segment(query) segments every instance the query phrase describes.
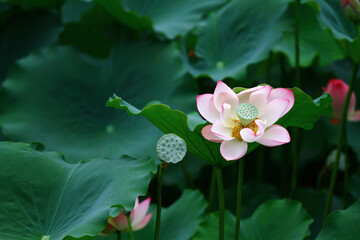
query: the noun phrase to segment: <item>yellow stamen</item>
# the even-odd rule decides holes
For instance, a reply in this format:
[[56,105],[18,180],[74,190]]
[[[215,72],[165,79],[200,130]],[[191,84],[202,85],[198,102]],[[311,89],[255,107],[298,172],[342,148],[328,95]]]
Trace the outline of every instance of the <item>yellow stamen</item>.
[[258,130],[258,127],[254,121],[253,121],[246,126],[248,128],[249,128],[254,131],[255,134],[255,136]]
[[235,126],[233,128],[232,132],[232,136],[233,138],[237,138],[239,141],[243,141],[240,135],[240,131],[244,128],[240,121],[238,120],[233,120],[235,124]]
[[233,118],[234,126],[232,130],[232,137],[238,139],[239,141],[243,141],[243,140],[240,135],[240,131],[244,128],[249,128],[254,131],[255,135],[257,133],[258,129],[258,127],[254,121],[256,121],[255,120],[248,124],[249,125],[243,126],[239,120]]

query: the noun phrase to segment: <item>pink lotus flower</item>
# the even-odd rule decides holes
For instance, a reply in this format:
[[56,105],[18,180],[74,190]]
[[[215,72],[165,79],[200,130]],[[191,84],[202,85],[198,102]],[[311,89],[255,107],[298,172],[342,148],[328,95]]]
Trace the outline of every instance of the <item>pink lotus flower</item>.
[[[343,80],[339,79],[330,79],[326,88],[322,89],[325,91],[329,93],[332,97],[334,101],[333,102],[333,113],[332,122],[335,124],[339,124],[341,121],[342,116],[342,112],[344,104],[349,87]],[[354,92],[353,92],[350,99],[347,116],[347,120],[352,121],[360,121],[360,110],[355,111],[356,101],[356,97]]]
[[215,142],[221,142],[220,153],[227,160],[235,160],[240,158],[247,152],[247,143],[257,142],[263,145],[271,147],[281,145],[290,142],[290,136],[287,130],[283,127],[274,123],[288,112],[292,107],[294,103],[294,96],[292,90],[281,88],[272,89],[270,86],[260,86],[248,89],[237,94],[224,83],[219,81],[215,89],[214,94],[205,94],[197,96],[197,107],[200,114],[208,121],[213,124],[205,126],[202,130],[202,135],[208,140]]
[[[153,213],[151,212],[152,213],[146,215],[147,211],[148,211],[151,199],[152,198],[148,198],[139,204],[139,201],[137,197],[136,200],[134,208],[131,212],[130,215],[130,219],[132,230],[132,231],[136,231],[141,229],[145,227],[147,225],[151,218]],[[124,232],[128,232],[129,228],[127,219],[126,215],[122,212],[119,212],[121,213],[117,216],[113,218],[109,218],[108,221],[111,226],[110,226],[108,226],[103,230],[110,230],[111,232],[111,227],[114,227],[116,230]]]

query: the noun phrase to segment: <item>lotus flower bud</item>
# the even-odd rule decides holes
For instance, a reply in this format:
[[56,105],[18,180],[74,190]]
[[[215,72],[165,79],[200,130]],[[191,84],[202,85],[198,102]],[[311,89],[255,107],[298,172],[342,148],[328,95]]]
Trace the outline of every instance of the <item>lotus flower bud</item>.
[[350,21],[358,23],[360,19],[360,4],[359,0],[341,0],[341,4],[343,13],[346,18]]
[[[343,80],[339,79],[330,79],[326,88],[323,88],[324,92],[328,92],[331,95],[333,99],[333,110],[332,123],[337,124],[341,122],[343,108],[346,97],[349,87]],[[350,101],[349,103],[347,116],[347,120],[352,121],[360,121],[360,110],[355,110],[356,104],[356,96],[354,92],[351,95]]]
[[[151,198],[148,198],[140,203],[137,197],[136,199],[134,208],[130,213],[130,221],[132,229],[132,231],[137,231],[143,228],[147,225],[151,218],[153,213],[152,212],[148,214],[147,213],[148,210],[150,205]],[[117,231],[126,232],[130,231],[129,230],[129,224],[127,218],[127,216],[121,211],[118,215],[118,216],[111,218],[110,216],[108,219],[108,223],[104,230],[99,234],[101,235],[110,235]]]

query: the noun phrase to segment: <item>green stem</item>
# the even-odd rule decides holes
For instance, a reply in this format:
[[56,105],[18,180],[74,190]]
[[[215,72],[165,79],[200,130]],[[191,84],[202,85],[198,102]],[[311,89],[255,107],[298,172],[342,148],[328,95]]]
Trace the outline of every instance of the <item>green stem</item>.
[[295,86],[299,87],[301,86],[300,75],[300,35],[299,31],[300,25],[299,14],[299,10],[300,0],[296,0],[294,5],[295,15],[295,33],[294,31],[295,37],[295,68],[296,66],[295,73]]
[[129,230],[131,240],[134,240],[134,236],[131,224],[130,216],[128,215],[127,214],[127,219]]
[[161,212],[161,206],[162,202],[161,200],[162,196],[161,195],[163,180],[162,163],[163,162],[161,162],[159,170],[158,180],[157,193],[157,208],[156,223],[155,238],[153,239],[158,240],[159,238],[160,230]]
[[354,63],[351,80],[350,81],[349,88],[346,97],[342,112],[342,116],[339,136],[338,137],[337,149],[335,161],[335,164],[333,164],[333,169],[328,193],[325,207],[324,216],[324,222],[329,213],[332,203],[332,199],[336,182],[339,162],[343,140],[345,135],[348,109],[349,104],[351,95],[352,92],[355,84],[358,67],[359,66],[355,63]]
[[299,135],[299,129],[295,127],[292,131],[292,142],[291,147],[292,163],[292,167],[291,186],[291,194],[293,194],[297,186],[297,171],[299,155],[298,147],[299,147],[298,143]]
[[243,181],[244,163],[244,159],[240,157],[239,162],[238,183],[237,194],[237,201],[236,218],[235,235],[234,239],[237,240],[239,239],[240,231],[240,221],[241,217],[242,199],[242,189]]
[[121,231],[117,231],[117,240],[121,240]]
[[[300,26],[299,13],[299,9],[300,1],[296,0],[294,4],[295,18],[295,33],[294,31],[295,37],[295,86],[300,87],[301,87],[300,72],[300,35],[299,30]],[[293,194],[296,188],[297,184],[297,171],[299,155],[298,146],[299,131],[298,127],[293,129],[292,142],[292,167],[291,188],[291,193]]]
[[345,157],[345,161],[344,178],[344,184],[343,201],[343,209],[346,209],[347,207],[347,199],[348,191],[349,173],[349,159],[348,146],[347,135],[345,130],[344,135],[344,141]]
[[222,169],[217,168],[216,171],[218,188],[219,206],[219,240],[224,240],[224,210],[225,206],[224,197],[224,191],[222,175]]
[[216,183],[216,169],[214,166],[213,169],[212,174],[211,181],[209,189],[209,196],[208,203],[207,212],[210,212],[211,210],[214,199]]

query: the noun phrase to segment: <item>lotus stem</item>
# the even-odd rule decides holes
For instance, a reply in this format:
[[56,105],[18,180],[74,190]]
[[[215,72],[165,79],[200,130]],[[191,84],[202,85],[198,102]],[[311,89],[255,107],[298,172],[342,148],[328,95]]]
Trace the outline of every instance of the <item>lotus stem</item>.
[[299,146],[298,142],[299,136],[299,129],[295,127],[295,128],[292,129],[292,142],[291,146],[292,164],[291,186],[291,194],[293,194],[296,189],[297,185],[297,171],[299,155],[298,146]]
[[155,238],[153,239],[157,240],[159,239],[160,229],[161,214],[161,210],[162,200],[161,202],[162,196],[161,192],[162,190],[163,178],[163,174],[162,169],[163,165],[162,162],[161,162],[159,170],[158,180],[157,191],[157,210],[156,221]]
[[219,204],[219,240],[224,240],[224,232],[225,234],[224,227],[224,210],[225,206],[224,195],[224,191],[222,173],[222,169],[218,168],[216,170],[218,188]]
[[210,212],[211,210],[214,199],[216,183],[216,169],[217,168],[213,167],[211,181],[209,189],[209,193],[208,202],[207,212]]
[[130,237],[131,240],[134,240],[134,236],[131,224],[130,216],[128,214],[127,216],[127,220],[129,229]]
[[[299,31],[300,25],[299,14],[299,10],[300,0],[296,0],[294,4],[295,20],[295,33],[294,31],[295,39],[295,86],[300,87],[301,87],[300,72],[300,35]],[[293,194],[296,188],[297,184],[297,171],[299,155],[298,148],[299,129],[294,127],[293,131],[292,150],[292,167],[291,188],[291,193]]]
[[325,220],[328,215],[329,214],[332,203],[332,199],[334,192],[335,185],[337,177],[338,168],[339,162],[342,146],[343,141],[346,136],[345,131],[346,133],[346,127],[348,108],[350,100],[351,94],[353,90],[356,80],[356,78],[358,67],[357,63],[354,63],[352,74],[350,81],[349,88],[346,97],[342,112],[342,116],[339,135],[338,136],[337,150],[336,155],[335,162],[333,165],[333,169],[331,177],[329,189],[326,202],[323,221],[325,221]]
[[345,157],[345,161],[344,178],[344,184],[343,201],[343,209],[346,209],[347,207],[347,197],[348,191],[349,173],[349,159],[348,144],[346,130],[344,133],[344,141]]
[[240,157],[239,162],[238,183],[237,186],[237,203],[236,216],[235,235],[234,239],[237,240],[239,239],[240,231],[240,224],[242,205],[242,189],[243,181],[244,163],[244,159]]
[[300,0],[296,0],[294,4],[295,18],[295,33],[294,31],[295,37],[295,80],[295,86],[299,87],[301,86],[300,73],[300,35],[299,30],[300,26],[299,13]]

